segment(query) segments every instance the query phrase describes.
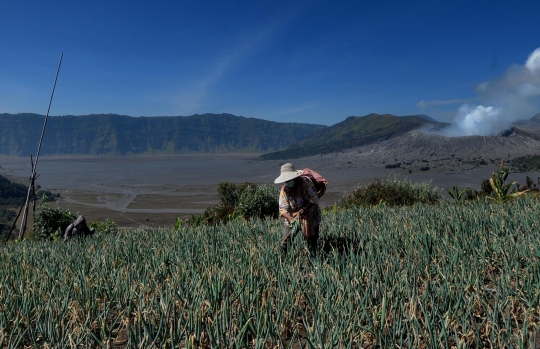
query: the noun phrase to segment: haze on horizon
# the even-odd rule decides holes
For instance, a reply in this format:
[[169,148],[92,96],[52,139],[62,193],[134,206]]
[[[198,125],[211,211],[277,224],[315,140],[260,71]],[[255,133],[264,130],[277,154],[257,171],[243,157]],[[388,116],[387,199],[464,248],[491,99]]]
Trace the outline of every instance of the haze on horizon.
[[45,2],[9,1],[3,3],[0,20],[2,54],[0,58],[0,113],[32,113],[45,114],[60,53],[65,53],[50,115],[71,115],[114,113],[135,116],[171,116],[210,113],[226,113],[282,122],[302,122],[332,125],[352,115],[359,116],[373,113],[401,115],[426,114],[440,121],[461,123],[489,128],[517,118],[529,118],[540,111],[540,41],[535,33],[540,33],[540,1],[495,2],[484,0],[474,2],[392,1],[375,2],[281,1],[193,1],[171,2],[123,1],[111,2],[99,0],[92,2]]

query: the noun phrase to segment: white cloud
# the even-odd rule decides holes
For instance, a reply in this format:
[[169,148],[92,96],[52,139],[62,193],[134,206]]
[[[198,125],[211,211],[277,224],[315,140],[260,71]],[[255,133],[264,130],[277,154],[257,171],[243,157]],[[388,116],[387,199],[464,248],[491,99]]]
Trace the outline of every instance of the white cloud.
[[[458,111],[454,119],[454,126],[445,132],[449,135],[492,135],[501,130],[514,120],[529,118],[540,111],[540,48],[536,48],[529,56],[524,66],[513,65],[502,75],[494,79],[483,82],[477,85],[475,89],[478,95],[475,99],[482,103],[478,105],[464,104]],[[427,102],[417,105],[421,108]],[[435,106],[439,101],[431,101]]]
[[540,72],[540,48],[537,48],[536,50],[529,55],[528,60],[527,60],[525,65],[531,72],[536,73]]

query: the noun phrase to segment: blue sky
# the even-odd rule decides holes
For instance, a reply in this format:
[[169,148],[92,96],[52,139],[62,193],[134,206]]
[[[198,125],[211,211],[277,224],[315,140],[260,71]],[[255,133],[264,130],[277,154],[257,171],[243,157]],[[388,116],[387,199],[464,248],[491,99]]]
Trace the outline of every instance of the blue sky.
[[540,47],[540,1],[305,1],[95,1],[45,1],[3,0],[0,9],[0,113],[34,112],[45,115],[60,54],[64,56],[50,115],[76,115],[96,113],[115,113],[134,116],[183,116],[206,113],[226,113],[283,122],[305,122],[332,125],[352,115],[361,116],[374,112],[401,115],[424,113],[443,121],[451,121],[465,103],[473,105],[484,103],[477,87],[487,81],[497,81],[515,67],[523,66],[533,51]]

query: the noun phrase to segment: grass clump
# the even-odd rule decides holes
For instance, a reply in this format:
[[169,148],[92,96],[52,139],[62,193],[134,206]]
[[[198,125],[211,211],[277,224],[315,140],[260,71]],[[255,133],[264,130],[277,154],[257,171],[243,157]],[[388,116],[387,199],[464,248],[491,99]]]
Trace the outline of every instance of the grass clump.
[[389,206],[408,206],[416,204],[435,204],[441,201],[443,198],[437,187],[433,187],[430,183],[413,183],[408,180],[401,180],[396,177],[388,177],[381,180],[377,180],[364,187],[359,188],[344,197],[338,205],[346,208],[358,206],[370,206],[383,204]]

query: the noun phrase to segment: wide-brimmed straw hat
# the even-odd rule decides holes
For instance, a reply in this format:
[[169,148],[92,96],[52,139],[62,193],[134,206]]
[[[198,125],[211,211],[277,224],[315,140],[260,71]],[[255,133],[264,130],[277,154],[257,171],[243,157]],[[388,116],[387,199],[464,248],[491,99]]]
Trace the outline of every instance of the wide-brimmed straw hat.
[[286,163],[281,166],[281,173],[279,177],[275,179],[274,183],[281,183],[286,182],[299,176],[304,172],[301,170],[295,170],[292,164],[290,163]]

